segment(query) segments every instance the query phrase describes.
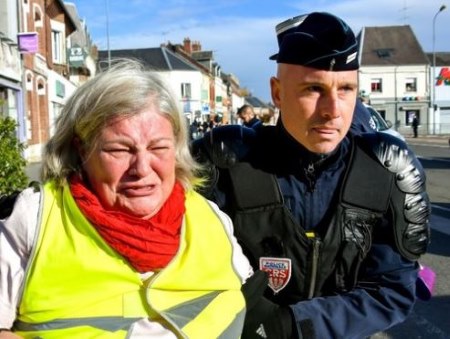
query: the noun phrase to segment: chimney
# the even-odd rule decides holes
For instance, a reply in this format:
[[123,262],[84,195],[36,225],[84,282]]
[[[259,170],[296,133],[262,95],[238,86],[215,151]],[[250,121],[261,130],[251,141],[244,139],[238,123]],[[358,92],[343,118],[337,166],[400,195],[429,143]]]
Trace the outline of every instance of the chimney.
[[189,38],[185,38],[183,42],[183,48],[186,53],[190,55],[192,52],[191,40]]
[[197,52],[201,51],[201,45],[199,41],[195,41],[192,45],[192,52]]

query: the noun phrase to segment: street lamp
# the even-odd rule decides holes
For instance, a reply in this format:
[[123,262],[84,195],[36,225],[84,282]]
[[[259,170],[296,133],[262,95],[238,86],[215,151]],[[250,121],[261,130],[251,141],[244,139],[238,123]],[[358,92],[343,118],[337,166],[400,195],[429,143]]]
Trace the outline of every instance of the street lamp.
[[435,25],[436,19],[439,13],[446,9],[446,5],[441,5],[441,6],[438,11],[434,16],[433,21],[432,47],[433,48],[432,52],[433,56],[432,73],[432,78],[431,76],[432,83],[432,87],[433,93],[432,98],[433,120],[433,134],[436,134],[436,106],[435,101],[436,97],[435,94],[436,90],[435,85],[435,71],[436,63],[435,42]]

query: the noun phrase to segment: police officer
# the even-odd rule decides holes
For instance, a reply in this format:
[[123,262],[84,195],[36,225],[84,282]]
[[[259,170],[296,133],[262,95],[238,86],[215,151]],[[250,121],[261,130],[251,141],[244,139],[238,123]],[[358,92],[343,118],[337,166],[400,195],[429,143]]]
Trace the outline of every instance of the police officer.
[[359,66],[358,48],[354,33],[342,19],[328,13],[316,12],[287,20],[276,26],[279,52],[270,58],[277,61],[277,75],[270,79],[272,99],[281,112],[277,125],[252,129],[239,126],[226,126],[215,129],[193,144],[193,151],[208,169],[209,182],[202,193],[214,200],[233,218],[236,235],[257,273],[244,288],[247,301],[247,313],[243,338],[364,338],[404,321],[413,308],[416,298],[415,289],[418,267],[417,259],[426,251],[429,241],[429,200],[425,190],[425,178],[420,164],[404,143],[396,138],[377,132],[358,135],[349,132],[358,91],[357,74]]

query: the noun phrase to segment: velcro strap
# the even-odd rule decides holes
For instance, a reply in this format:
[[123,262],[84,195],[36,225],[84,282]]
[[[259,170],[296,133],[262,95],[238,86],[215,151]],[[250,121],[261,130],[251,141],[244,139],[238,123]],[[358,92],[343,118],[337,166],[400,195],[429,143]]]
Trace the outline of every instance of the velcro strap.
[[342,195],[342,201],[351,205],[371,210],[375,212],[387,212],[393,179],[393,175],[389,175],[387,170],[375,159],[372,158],[357,145],[354,150],[356,152],[353,158],[353,162],[349,167],[349,171],[347,175],[346,181]]
[[278,205],[283,203],[283,199],[275,175],[269,174],[254,168],[249,164],[245,162],[239,162],[229,169],[232,184],[235,197],[235,201],[239,210],[243,210],[248,209],[272,205]]

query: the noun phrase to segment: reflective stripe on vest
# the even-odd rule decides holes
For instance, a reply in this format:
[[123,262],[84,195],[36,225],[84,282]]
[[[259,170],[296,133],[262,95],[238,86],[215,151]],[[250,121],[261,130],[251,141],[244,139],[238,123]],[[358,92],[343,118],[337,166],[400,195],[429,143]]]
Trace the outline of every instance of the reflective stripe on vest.
[[34,253],[30,259],[17,321],[15,327],[21,336],[30,337],[45,334],[45,338],[74,336],[83,337],[98,336],[124,338],[133,322],[143,318],[165,318],[179,335],[191,338],[203,338],[207,333],[209,337],[237,338],[242,328],[244,316],[244,300],[240,291],[241,283],[232,265],[232,246],[221,221],[209,204],[195,192],[186,192],[186,211],[178,253],[165,269],[154,275],[143,283],[138,274],[125,260],[106,244],[78,209],[67,186],[58,190],[50,182],[44,186],[42,221]]

